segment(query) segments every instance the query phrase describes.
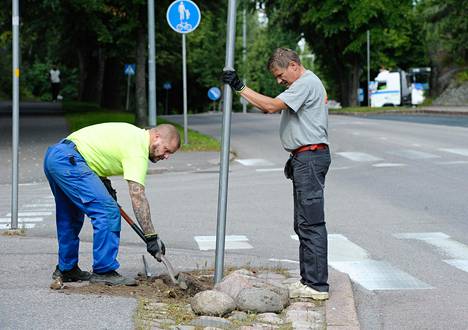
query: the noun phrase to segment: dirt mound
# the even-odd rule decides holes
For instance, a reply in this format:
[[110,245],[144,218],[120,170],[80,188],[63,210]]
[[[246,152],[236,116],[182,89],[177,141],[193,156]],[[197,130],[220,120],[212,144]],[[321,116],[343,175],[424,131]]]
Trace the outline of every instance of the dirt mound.
[[183,290],[178,286],[172,283],[171,279],[166,273],[158,276],[146,277],[143,273],[134,278],[138,281],[138,286],[109,286],[97,284],[91,284],[87,282],[79,283],[64,283],[64,287],[57,291],[66,294],[83,294],[108,295],[130,297],[139,297],[153,299],[158,301],[171,303],[175,301],[179,302],[186,301],[200,291],[208,290],[213,288],[213,274],[205,274],[198,272],[185,272],[178,275],[183,278],[187,285],[187,289]]

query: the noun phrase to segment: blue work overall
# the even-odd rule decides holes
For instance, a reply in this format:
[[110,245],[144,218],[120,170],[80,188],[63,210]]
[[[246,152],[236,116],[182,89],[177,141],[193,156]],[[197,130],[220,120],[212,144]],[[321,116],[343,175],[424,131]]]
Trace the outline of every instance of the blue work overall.
[[120,237],[121,217],[117,203],[110,195],[98,176],[90,169],[85,160],[77,150],[75,144],[67,139],[48,148],[44,161],[44,170],[54,196],[56,205],[56,216],[57,234],[59,246],[58,257],[59,270],[66,271],[71,269],[78,263],[79,247],[79,234],[83,225],[85,213],[90,219],[94,230],[93,239],[93,271],[97,273],[103,273],[120,268],[117,259]]

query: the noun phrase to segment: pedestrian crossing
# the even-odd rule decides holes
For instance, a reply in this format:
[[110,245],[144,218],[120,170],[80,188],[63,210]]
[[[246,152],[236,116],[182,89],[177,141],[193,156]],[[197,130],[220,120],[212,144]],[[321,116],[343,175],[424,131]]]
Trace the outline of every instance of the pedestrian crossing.
[[[463,165],[468,164],[468,159],[462,159],[468,156],[468,148],[440,148],[429,151],[417,150],[418,146],[416,143],[413,149],[387,150],[382,150],[378,155],[359,151],[340,151],[332,154],[333,162],[339,164],[338,167],[332,167],[332,169],[349,169],[353,167],[352,165],[369,165],[376,168],[404,167],[409,166],[416,161],[421,161],[430,162],[436,165]],[[254,168],[258,172],[269,172],[282,171],[284,168],[277,166],[282,164],[278,164],[265,159],[254,158],[250,159],[236,159],[236,162],[248,168]]]
[[[385,260],[376,260],[369,251],[352,241],[343,234],[328,234],[328,256],[329,266],[341,272],[347,273],[352,281],[371,291],[378,291],[435,289],[435,285],[426,282],[418,278],[416,274],[412,274],[400,268]],[[439,232],[399,233],[391,235],[400,240],[417,240],[429,244],[441,257],[442,262],[457,269],[468,273],[468,246],[453,239],[447,234]],[[255,249],[254,245],[246,235],[226,235],[225,250]],[[214,251],[216,247],[216,236],[195,236],[194,239],[201,251]],[[299,264],[298,260],[275,258],[269,258],[270,262],[289,264]],[[292,234],[289,238],[294,241],[298,241],[298,235]],[[431,264],[432,269],[437,265]]]
[[[50,203],[50,198],[54,196],[45,195],[41,201],[29,203],[21,206],[21,209],[18,213],[18,228],[23,229],[32,229],[42,222],[47,218],[53,216],[54,212],[49,210],[55,210],[55,204]],[[0,218],[0,230],[7,230],[11,228],[11,211]]]

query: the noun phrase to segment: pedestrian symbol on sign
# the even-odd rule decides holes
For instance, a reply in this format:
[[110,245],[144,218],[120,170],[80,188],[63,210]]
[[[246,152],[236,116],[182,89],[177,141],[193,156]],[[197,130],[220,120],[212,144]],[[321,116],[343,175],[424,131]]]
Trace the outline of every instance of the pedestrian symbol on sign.
[[189,0],[175,0],[169,7],[167,13],[167,19],[169,24],[176,32],[185,34],[191,32],[196,29],[200,22],[201,16],[200,11],[198,7],[193,1]]
[[136,67],[136,65],[134,64],[125,64],[125,65],[124,71],[125,75],[131,76],[129,75],[135,75]]

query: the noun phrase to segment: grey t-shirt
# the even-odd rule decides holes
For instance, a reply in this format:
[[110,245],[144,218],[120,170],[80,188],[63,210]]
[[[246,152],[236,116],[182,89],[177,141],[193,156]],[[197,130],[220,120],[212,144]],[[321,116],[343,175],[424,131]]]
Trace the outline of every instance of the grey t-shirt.
[[280,137],[284,149],[290,152],[304,145],[325,143],[328,144],[328,110],[326,106],[326,91],[321,81],[313,72],[306,70],[304,74],[298,79],[286,90],[276,97],[283,101],[289,108],[282,111],[280,127]]

